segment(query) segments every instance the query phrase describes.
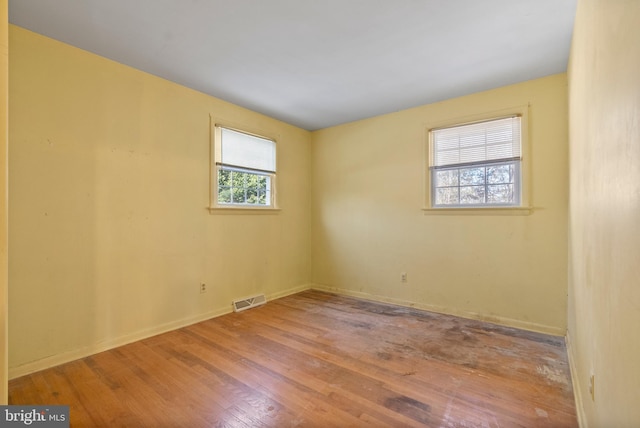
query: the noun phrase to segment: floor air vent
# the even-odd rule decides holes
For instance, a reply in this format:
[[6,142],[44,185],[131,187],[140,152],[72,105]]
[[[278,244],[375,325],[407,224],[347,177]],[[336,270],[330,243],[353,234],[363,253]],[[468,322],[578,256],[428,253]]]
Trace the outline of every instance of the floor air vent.
[[266,298],[264,294],[261,294],[256,296],[244,299],[233,301],[233,306],[234,312],[239,312],[254,307],[259,306],[266,303]]

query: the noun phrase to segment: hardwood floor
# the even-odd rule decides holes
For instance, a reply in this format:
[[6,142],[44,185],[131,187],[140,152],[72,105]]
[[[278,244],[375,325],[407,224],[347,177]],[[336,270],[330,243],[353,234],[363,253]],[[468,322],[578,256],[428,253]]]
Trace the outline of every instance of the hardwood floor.
[[578,427],[564,339],[490,324],[314,291],[305,291],[241,313],[230,314],[13,380],[9,384],[10,404],[70,404],[71,427],[334,427],[357,426],[498,427]]

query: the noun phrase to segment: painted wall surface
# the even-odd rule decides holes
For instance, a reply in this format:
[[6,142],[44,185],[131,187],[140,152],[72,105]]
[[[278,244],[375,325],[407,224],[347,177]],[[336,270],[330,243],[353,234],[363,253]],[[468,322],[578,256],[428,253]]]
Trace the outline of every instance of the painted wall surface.
[[6,404],[8,400],[8,303],[8,178],[8,46],[8,0],[0,0],[0,404]]
[[[568,322],[569,352],[582,427],[640,427],[640,229],[640,25],[640,1],[580,0],[578,4],[569,71],[570,95],[570,216],[569,313]],[[589,392],[589,377],[594,374],[594,399]]]
[[[10,30],[10,184],[9,276],[10,366],[13,376],[91,353],[138,338],[230,311],[232,300],[263,292],[271,298],[309,287],[310,273],[310,133],[11,25]],[[209,214],[209,114],[228,122],[277,137],[278,200],[281,211],[273,213]],[[206,283],[209,290],[201,295],[199,283]]]
[[[437,311],[490,320],[540,331],[562,334],[566,331],[567,280],[567,211],[568,201],[567,85],[565,73],[314,132],[312,137],[313,253],[313,281],[316,287],[372,298],[413,305]],[[529,113],[530,175],[531,204],[534,208],[531,215],[507,215],[503,212],[490,212],[484,215],[425,215],[425,147],[428,125],[492,112],[530,104]],[[401,272],[407,272],[407,283],[401,283]]]

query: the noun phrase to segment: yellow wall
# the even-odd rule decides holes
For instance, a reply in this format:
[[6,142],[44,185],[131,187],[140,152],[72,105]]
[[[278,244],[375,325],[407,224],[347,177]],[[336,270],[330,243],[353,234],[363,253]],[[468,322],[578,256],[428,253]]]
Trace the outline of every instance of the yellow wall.
[[8,373],[8,339],[7,335],[8,307],[7,301],[8,275],[8,184],[7,180],[8,176],[8,85],[8,7],[7,0],[0,0],[0,404],[6,404],[8,397],[7,385]]
[[[570,194],[569,320],[568,324],[569,350],[582,427],[640,427],[640,251],[640,44],[640,1],[582,0],[578,3],[569,73],[570,91]],[[589,393],[589,379],[592,374],[595,380],[594,400]]]
[[[559,334],[566,331],[567,277],[567,202],[568,196],[567,147],[567,85],[565,73],[318,131],[312,134],[313,256],[313,281],[316,287],[371,298],[413,305],[442,312],[497,321],[510,325]],[[427,215],[423,212],[426,130],[430,125],[529,104],[530,180],[532,215]],[[407,283],[400,283],[400,273],[407,272]]]
[[[14,376],[228,311],[232,300],[263,292],[272,298],[309,286],[310,274],[310,133],[11,25],[9,36],[11,53],[10,74],[10,193],[9,268],[10,374]],[[209,115],[278,137],[278,214],[210,214],[207,209],[209,202]],[[209,291],[200,295],[199,283],[206,282]]]

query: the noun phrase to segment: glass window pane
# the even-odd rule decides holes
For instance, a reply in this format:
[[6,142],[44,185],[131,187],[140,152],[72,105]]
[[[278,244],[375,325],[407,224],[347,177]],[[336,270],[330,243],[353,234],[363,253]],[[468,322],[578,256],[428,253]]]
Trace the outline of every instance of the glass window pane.
[[458,187],[450,187],[446,188],[440,188],[436,189],[436,195],[435,205],[454,205],[459,203],[459,196]]
[[248,174],[244,172],[234,171],[232,173],[233,179],[233,183],[235,187],[245,186],[246,184]]
[[457,186],[459,183],[458,175],[459,177],[459,170],[456,169],[452,170],[436,170],[436,187]]
[[253,204],[257,204],[258,202],[258,190],[254,188],[248,188],[247,193],[246,191],[247,199],[247,203]]
[[485,186],[460,186],[460,204],[485,204]]
[[218,176],[218,203],[223,204],[240,204],[265,205],[270,205],[270,192],[271,178],[267,175],[244,171],[240,171],[233,169],[220,168]]
[[460,169],[460,185],[483,185],[485,181],[485,167],[475,167],[473,168],[466,168]]
[[514,184],[500,184],[498,185],[491,185],[487,186],[487,203],[495,203],[506,204],[514,202]]
[[234,187],[232,190],[232,202],[235,203],[245,203],[246,201],[245,189],[242,187]]
[[218,190],[218,202],[221,203],[230,203],[231,201],[231,191],[230,187],[226,186],[220,186]]
[[218,179],[218,184],[222,186],[230,186],[231,182],[231,171],[221,169],[219,170]]
[[264,186],[261,185],[261,180],[262,176],[254,174],[253,175],[249,175],[247,178],[247,188],[252,189],[256,189],[256,190]]
[[513,165],[509,164],[504,164],[502,165],[495,165],[487,167],[487,184],[512,183],[513,181]]

